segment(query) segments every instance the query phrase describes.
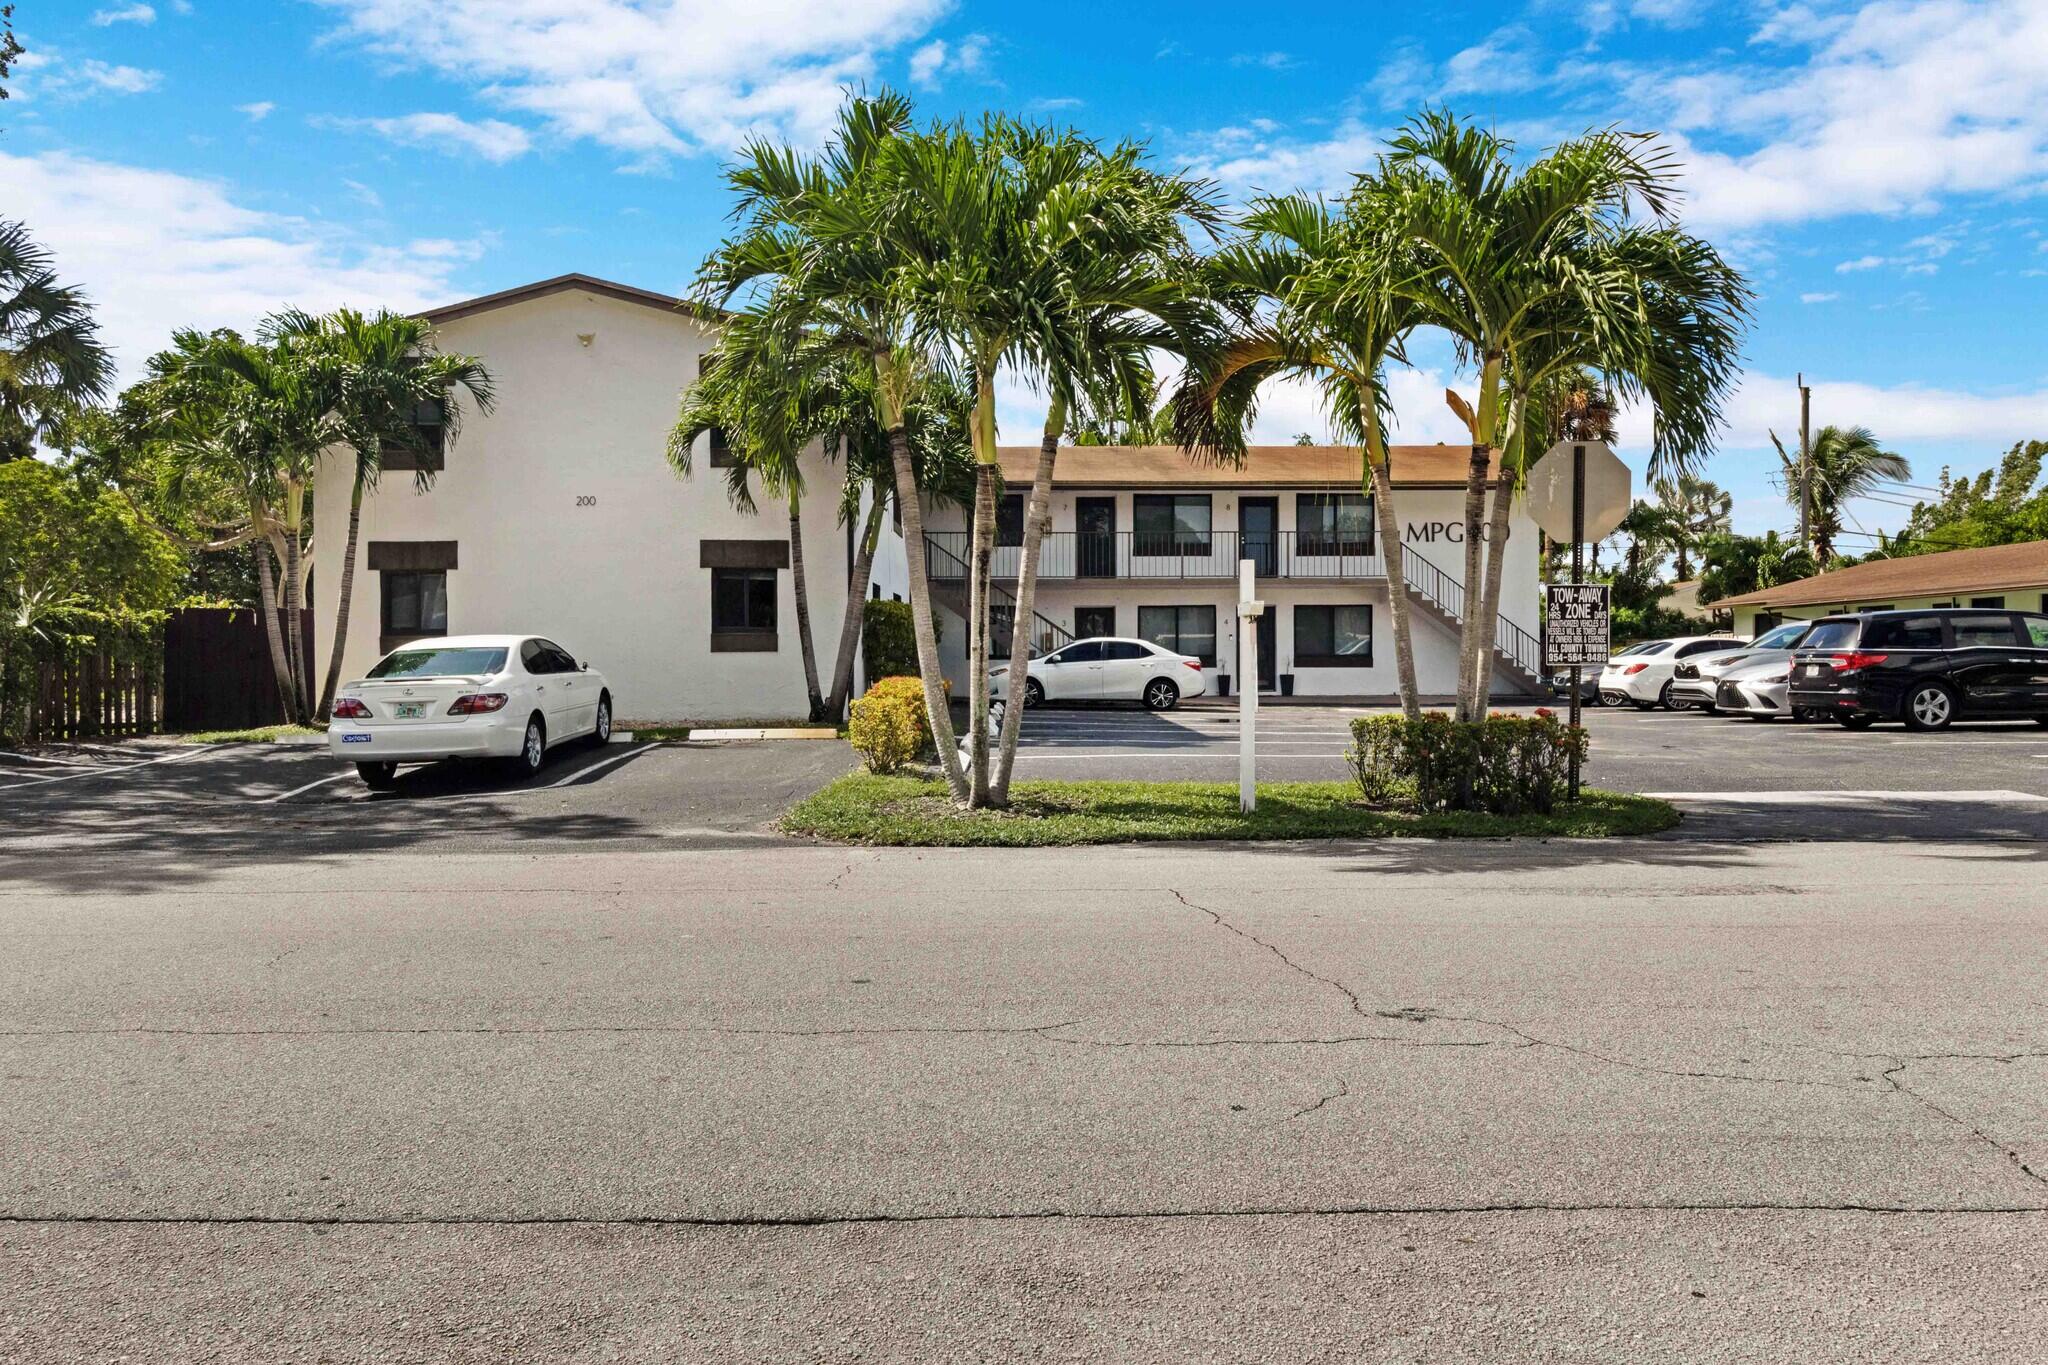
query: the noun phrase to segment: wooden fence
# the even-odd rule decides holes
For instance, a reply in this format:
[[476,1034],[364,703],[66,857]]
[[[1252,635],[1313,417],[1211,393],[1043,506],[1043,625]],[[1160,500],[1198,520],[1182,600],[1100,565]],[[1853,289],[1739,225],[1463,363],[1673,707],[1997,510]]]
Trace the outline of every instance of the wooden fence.
[[[239,729],[284,723],[285,718],[261,614],[253,608],[188,608],[172,614],[163,633],[163,727],[175,732]],[[301,615],[305,676],[312,677],[313,647],[313,614],[309,608]]]
[[25,659],[24,670],[30,673],[20,724],[22,738],[31,743],[90,738],[127,737],[155,733],[161,724],[161,681],[159,661],[148,653],[117,655],[109,651]]

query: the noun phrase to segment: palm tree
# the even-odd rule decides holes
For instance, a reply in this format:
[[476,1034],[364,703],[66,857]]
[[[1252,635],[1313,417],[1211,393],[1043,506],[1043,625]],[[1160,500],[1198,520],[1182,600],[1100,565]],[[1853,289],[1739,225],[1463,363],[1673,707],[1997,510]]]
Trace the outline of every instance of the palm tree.
[[937,645],[927,574],[917,467],[907,414],[915,392],[937,369],[928,338],[919,332],[901,281],[914,262],[911,235],[904,230],[893,150],[909,129],[910,106],[902,96],[887,91],[849,100],[824,151],[813,158],[760,139],[745,144],[725,178],[737,196],[737,232],[700,267],[697,294],[708,303],[722,305],[751,290],[750,310],[764,315],[764,326],[813,331],[821,344],[845,351],[873,369],[876,422],[888,440],[906,547],[909,593],[929,721],[943,772],[956,799],[967,798],[967,779],[957,754]]
[[1910,464],[1904,457],[1881,448],[1873,432],[1865,426],[1842,427],[1827,425],[1814,434],[1810,446],[1810,459],[1803,477],[1799,457],[1789,453],[1774,432],[1769,433],[1784,468],[1786,500],[1795,508],[1801,504],[1801,482],[1808,484],[1808,542],[1815,562],[1824,566],[1835,558],[1835,542],[1842,530],[1847,502],[1870,493],[1884,482],[1910,479]]
[[1750,294],[1742,278],[1708,243],[1675,227],[1676,165],[1648,136],[1603,130],[1563,143],[1528,165],[1516,167],[1511,142],[1434,110],[1410,122],[1354,193],[1376,197],[1419,264],[1393,287],[1420,307],[1426,321],[1450,332],[1479,373],[1477,400],[1469,409],[1473,446],[1466,487],[1465,584],[1459,715],[1471,720],[1484,714],[1513,492],[1534,456],[1541,433],[1530,419],[1533,398],[1553,374],[1588,369],[1624,401],[1646,396],[1656,407],[1652,473],[1677,472],[1699,458],[1721,420],[1721,399],[1732,382]]
[[1675,571],[1679,582],[1691,580],[1691,556],[1708,537],[1727,532],[1731,524],[1732,497],[1711,481],[1688,472],[1657,482],[1656,492],[1667,517],[1665,539],[1675,555]]
[[28,458],[34,454],[37,437],[47,436],[66,413],[104,398],[113,378],[112,358],[102,344],[85,295],[57,281],[50,253],[35,243],[22,223],[0,221],[0,459]]
[[460,389],[480,413],[488,413],[494,401],[494,385],[482,361],[473,356],[441,354],[434,349],[430,325],[421,319],[382,311],[369,316],[345,307],[321,318],[295,312],[279,316],[273,329],[281,344],[295,353],[312,378],[332,431],[353,454],[353,476],[332,647],[316,713],[324,721],[330,712],[340,676],[350,618],[363,497],[379,481],[388,449],[412,453],[415,483],[422,492],[431,487],[440,454],[459,435],[462,405],[451,400]]
[[1319,383],[1332,425],[1360,444],[1362,490],[1372,498],[1387,572],[1399,695],[1410,719],[1421,718],[1398,509],[1388,467],[1385,367],[1401,357],[1402,341],[1423,315],[1419,307],[1387,286],[1392,277],[1407,270],[1372,197],[1348,199],[1334,209],[1320,199],[1298,195],[1257,199],[1239,224],[1248,236],[1222,250],[1209,265],[1217,292],[1232,303],[1243,323],[1239,336],[1209,368],[1188,370],[1173,405],[1184,445],[1241,457],[1260,388],[1270,380],[1293,375]]

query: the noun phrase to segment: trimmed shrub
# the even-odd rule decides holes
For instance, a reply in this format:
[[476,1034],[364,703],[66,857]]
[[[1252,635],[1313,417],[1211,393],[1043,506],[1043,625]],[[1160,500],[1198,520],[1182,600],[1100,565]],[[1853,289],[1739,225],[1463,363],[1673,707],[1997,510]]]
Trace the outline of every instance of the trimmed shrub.
[[930,748],[931,742],[921,680],[915,675],[886,677],[877,681],[863,697],[851,703],[848,730],[849,743],[863,756],[871,773],[893,773],[904,763]]
[[[867,676],[878,681],[904,675],[914,676],[919,673],[912,608],[906,603],[871,599],[863,608],[862,647]],[[940,621],[935,615],[934,624],[935,638],[942,638]]]
[[1496,715],[1479,722],[1458,722],[1443,712],[1429,712],[1416,722],[1399,715],[1364,717],[1352,721],[1353,745],[1346,753],[1365,800],[1381,806],[1405,795],[1422,811],[1475,810],[1499,815],[1550,814],[1567,796],[1569,764],[1575,753],[1583,763],[1587,750],[1586,732],[1561,722],[1554,712],[1540,708],[1530,715]]

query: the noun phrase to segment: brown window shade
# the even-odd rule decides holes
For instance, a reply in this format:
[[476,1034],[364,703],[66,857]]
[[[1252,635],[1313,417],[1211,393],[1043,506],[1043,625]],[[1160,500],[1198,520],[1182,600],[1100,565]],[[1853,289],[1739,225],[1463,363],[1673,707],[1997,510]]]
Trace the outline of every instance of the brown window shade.
[[791,567],[788,540],[721,540],[705,539],[700,542],[700,568],[739,568],[786,569]]
[[367,545],[367,567],[373,571],[396,570],[416,571],[433,570],[450,571],[458,568],[457,541],[372,541]]

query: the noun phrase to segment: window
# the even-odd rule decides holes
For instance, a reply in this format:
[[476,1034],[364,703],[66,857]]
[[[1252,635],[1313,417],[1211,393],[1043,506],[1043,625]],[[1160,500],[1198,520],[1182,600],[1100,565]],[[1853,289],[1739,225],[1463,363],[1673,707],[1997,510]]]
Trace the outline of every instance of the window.
[[1713,639],[1692,642],[1683,646],[1674,654],[1673,658],[1684,658],[1712,651],[1721,650],[1740,643],[1731,639]]
[[382,633],[387,636],[420,636],[445,635],[447,631],[446,571],[384,571],[380,574],[382,589]]
[[1830,620],[1818,623],[1804,641],[1801,647],[1809,649],[1847,649],[1856,647],[1861,624],[1855,620]]
[[989,607],[988,651],[991,658],[1007,658],[1011,652],[1015,619],[1015,605],[990,602]]
[[1103,656],[1106,661],[1128,661],[1152,657],[1152,652],[1143,645],[1133,641],[1111,640],[1104,642],[1104,652]]
[[1116,631],[1116,615],[1114,607],[1076,607],[1074,613],[1074,634],[1076,638],[1087,638],[1114,635]]
[[1136,495],[1133,500],[1134,542],[1133,553],[1138,555],[1209,554],[1212,519],[1211,498],[1207,495],[1173,494],[1169,495]]
[[1303,493],[1296,498],[1296,552],[1301,555],[1363,555],[1372,553],[1373,509],[1371,500],[1360,493],[1320,494]]
[[1216,667],[1216,607],[1212,606],[1180,606],[1138,607],[1138,635],[1170,651],[1196,657],[1207,667]]
[[999,498],[996,507],[996,546],[1001,547],[1022,546],[1025,503],[1024,495],[1010,494]]
[[758,568],[715,568],[711,569],[712,594],[712,652],[773,652],[776,647],[778,570]]
[[2012,618],[2003,614],[1978,616],[1963,615],[1953,618],[1954,645],[1958,648],[1981,647],[2016,647],[2021,643]]
[[[2036,648],[2048,648],[2048,616],[2027,615],[2021,618],[2029,637],[2030,644]],[[2048,602],[2044,602],[2044,607],[2048,607]]]
[[[724,468],[732,466],[736,461],[725,433],[721,428],[713,427],[709,433],[709,463],[712,468]],[[699,372],[700,378],[708,371],[718,354],[713,352],[699,357]]]
[[567,651],[547,640],[529,639],[520,646],[521,662],[529,675],[544,675],[577,672],[580,666]]
[[446,424],[446,405],[444,399],[424,399],[415,407],[410,424],[409,439],[386,442],[380,456],[380,466],[385,471],[441,471],[445,466]]
[[491,676],[499,672],[505,667],[506,650],[491,648],[432,648],[428,649],[400,649],[389,654],[367,673],[369,678],[394,678],[463,675]]
[[[1861,643],[1863,648],[1916,648],[1937,649],[1945,646],[1941,617],[1929,615],[1884,618],[1872,621],[1866,626]],[[1836,647],[1830,644],[1821,647]]]
[[1869,604],[1858,607],[1858,610],[1862,612],[1872,612],[1889,611],[1894,609],[1893,604]]
[[2006,603],[2003,595],[1972,597],[1970,603],[1970,608],[1995,610],[2004,608]]
[[1071,645],[1048,658],[1046,662],[1054,664],[1070,664],[1100,662],[1103,656],[1103,641],[1086,641]]
[[1294,609],[1294,662],[1296,667],[1369,667],[1372,663],[1372,608],[1368,605],[1297,605]]
[[1798,623],[1791,623],[1771,630],[1761,635],[1747,647],[1753,650],[1791,649],[1805,632],[1805,625]]

